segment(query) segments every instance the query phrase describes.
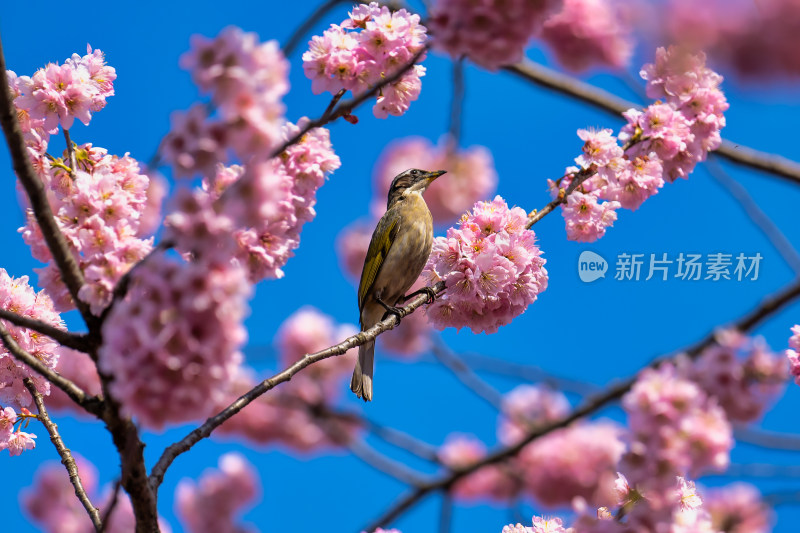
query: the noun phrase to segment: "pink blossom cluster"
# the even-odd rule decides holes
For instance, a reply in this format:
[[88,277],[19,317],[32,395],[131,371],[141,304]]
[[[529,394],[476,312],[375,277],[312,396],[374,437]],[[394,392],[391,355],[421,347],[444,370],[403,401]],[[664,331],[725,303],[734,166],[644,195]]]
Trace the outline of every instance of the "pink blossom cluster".
[[796,384],[800,385],[800,325],[796,325],[791,328],[793,334],[789,340],[789,348],[786,352],[787,358],[790,366],[789,371]]
[[463,216],[458,228],[449,228],[447,236],[434,239],[433,250],[422,274],[432,283],[445,282],[447,290],[426,308],[426,315],[434,327],[441,329],[450,326],[458,328],[469,327],[474,332],[493,333],[524,311],[547,286],[547,274],[541,252],[536,245],[534,232],[525,228],[527,221],[527,213],[519,207],[510,208],[498,195],[492,202],[477,202],[472,211]]
[[518,523],[514,525],[510,524],[502,528],[501,533],[567,533],[571,531],[564,528],[562,520],[558,517],[546,518],[539,516],[532,517],[532,526],[528,527]]
[[658,11],[659,21],[658,27],[665,28],[669,40],[686,46],[705,50],[716,60],[726,63],[745,77],[785,77],[800,73],[800,63],[796,51],[800,43],[796,22],[800,17],[800,4],[795,0],[760,0],[756,3],[749,0],[708,0],[699,4],[690,0],[670,0],[663,9]]
[[[91,312],[98,315],[109,305],[116,282],[152,249],[152,239],[139,238],[139,222],[146,203],[149,178],[141,172],[138,162],[126,154],[122,157],[109,155],[105,149],[86,144],[75,147],[77,167],[72,177],[64,168],[50,164],[41,174],[56,220],[84,274],[86,282],[79,292],[79,298],[90,305]],[[56,309],[63,311],[71,309],[74,305],[46,244],[31,210],[28,210],[26,225],[20,229],[35,258],[49,264],[37,270],[40,283],[54,300]]]
[[504,395],[501,415],[498,421],[498,438],[504,445],[511,445],[517,443],[528,433],[530,428],[554,421],[567,415],[570,405],[566,397],[560,392],[547,387],[523,384],[516,387]]
[[[41,465],[36,472],[33,486],[22,492],[21,505],[39,529],[47,533],[90,533],[96,531],[85,509],[75,494],[75,490],[69,479],[69,475],[62,464],[52,461]],[[129,533],[135,530],[135,519],[130,497],[122,490],[115,497],[113,487],[107,486],[98,494],[98,475],[96,467],[79,455],[72,452],[77,465],[82,484],[91,501],[101,510],[108,509],[113,499],[117,498],[110,516],[104,516],[104,531],[111,533]],[[170,533],[171,528],[160,516],[158,522],[160,530],[164,533]]]
[[[282,268],[299,245],[302,226],[315,217],[316,192],[324,183],[327,176],[341,165],[340,161],[332,149],[328,130],[315,127],[278,157],[268,160],[253,160],[244,168],[236,165],[229,167],[218,166],[213,177],[204,179],[202,190],[178,192],[175,209],[165,220],[170,229],[169,234],[177,243],[177,248],[206,263],[215,265],[229,263],[231,257],[248,271],[251,281],[256,282],[266,278],[279,278],[283,276]],[[301,119],[298,127],[287,122],[282,130],[284,140],[294,136],[308,119]]]
[[393,142],[383,151],[373,172],[373,198],[371,204],[371,211],[376,220],[386,211],[386,200],[392,180],[397,175],[409,168],[430,169],[447,169],[447,179],[436,180],[425,192],[425,199],[433,218],[434,224],[450,224],[459,217],[476,202],[493,194],[497,185],[497,176],[490,150],[482,146],[475,146],[464,149],[458,148],[451,139],[445,136],[434,146],[429,140],[419,137],[410,137]]
[[[317,417],[311,411],[329,406],[338,398],[355,363],[355,349],[343,355],[326,359],[308,367],[287,383],[256,400],[220,427],[220,432],[244,436],[249,440],[262,444],[277,442],[296,450],[311,451],[326,447],[337,447],[354,438],[356,427],[352,420]],[[298,310],[285,320],[278,330],[275,341],[281,369],[289,367],[305,356],[332,346],[357,332],[357,327],[349,324],[337,325],[331,317],[310,306]],[[218,407],[223,408],[256,384],[252,371],[243,368],[236,375],[233,388]]]
[[613,423],[600,421],[573,425],[553,432],[532,442],[519,452],[515,465],[524,485],[524,491],[543,505],[551,507],[570,504],[577,496],[597,506],[613,504],[615,499],[613,490],[618,464],[625,450],[622,428]]
[[724,469],[729,461],[729,452],[733,445],[731,426],[716,399],[707,395],[696,383],[683,377],[673,364],[666,363],[655,369],[647,369],[642,372],[633,387],[624,397],[622,403],[628,415],[630,431],[628,449],[622,461],[623,471],[633,486],[647,493],[652,505],[657,509],[668,501],[665,495],[674,482],[676,476],[695,475],[707,471]]
[[762,338],[750,338],[735,330],[724,330],[717,333],[715,344],[708,348],[694,362],[685,357],[678,360],[678,369],[682,375],[698,384],[708,395],[716,399],[730,421],[744,423],[756,421],[765,411],[770,402],[780,395],[788,378],[786,359],[772,352]]
[[[36,435],[34,434],[21,431],[22,422],[18,418],[16,411],[10,406],[5,408],[0,408],[0,451],[7,449],[11,457],[20,455],[23,451],[35,448],[35,441]],[[20,426],[14,431],[14,426],[19,420]],[[27,411],[23,407],[23,414]]]
[[190,533],[214,533],[226,531],[246,531],[247,529],[237,522],[237,515],[257,499],[259,491],[259,482],[256,470],[240,453],[228,453],[219,458],[219,468],[206,471],[196,483],[189,479],[182,479],[176,488],[175,505],[178,516]]
[[[96,365],[88,354],[62,346],[57,346],[58,360],[55,369],[60,375],[70,380],[90,396],[102,394],[102,388]],[[58,387],[51,387],[50,395],[45,398],[45,403],[48,409],[69,410],[75,415],[82,416],[89,415]]]
[[569,240],[592,242],[603,236],[617,218],[615,210],[622,208],[637,210],[646,199],[658,192],[665,182],[674,182],[678,177],[686,178],[698,162],[705,160],[707,153],[717,148],[721,143],[720,130],[725,124],[724,112],[729,107],[719,86],[723,78],[705,66],[705,57],[702,53],[694,55],[675,47],[657,49],[655,64],[645,64],[640,73],[647,82],[647,95],[660,100],[643,110],[631,109],[622,114],[629,121],[616,138],[610,129],[577,131],[584,143],[581,155],[575,159],[580,168],[568,167],[565,178],[549,184],[554,197],[562,197],[575,179],[581,179],[586,172],[592,174],[570,194],[562,210]]
[[191,38],[192,49],[181,57],[181,66],[191,72],[193,79],[202,92],[209,94],[217,112],[212,118],[207,106],[197,103],[187,112],[175,112],[172,117],[172,128],[162,144],[162,156],[174,166],[177,175],[213,175],[217,164],[227,162],[229,152],[233,152],[244,162],[252,156],[269,152],[280,141],[285,109],[281,99],[288,91],[288,64],[275,40],[259,44],[257,34],[247,33],[236,27],[226,27],[214,40],[196,35]]
[[114,377],[109,390],[121,403],[123,414],[137,417],[140,423],[149,428],[160,429],[167,423],[191,421],[206,416],[224,395],[233,378],[242,359],[240,348],[247,338],[243,322],[247,309],[246,300],[252,292],[245,273],[239,266],[227,265],[223,268],[209,268],[200,263],[191,263],[172,259],[162,253],[151,257],[134,271],[126,298],[116,303],[103,325],[103,344],[99,351],[99,370]]
[[737,482],[722,487],[707,489],[704,501],[705,507],[709,513],[714,531],[724,531],[728,533],[771,533],[774,520],[772,509],[762,498],[757,488],[747,483]]
[[[512,466],[503,463],[484,466],[461,478],[454,484],[451,492],[455,498],[462,500],[474,500],[488,498],[499,501],[507,501],[519,491],[519,483],[511,473]],[[450,434],[440,448],[438,454],[440,461],[446,466],[452,469],[460,469],[468,467],[482,460],[487,454],[486,446],[474,436],[459,434]]]
[[432,7],[430,19],[430,28],[435,37],[434,46],[448,53],[455,58],[465,56],[477,64],[491,70],[496,70],[502,66],[514,63],[522,59],[524,49],[534,34],[540,30],[542,24],[549,14],[560,6],[560,0],[513,0],[509,1],[493,0],[438,0]]
[[631,14],[626,11],[624,3],[614,0],[564,0],[561,11],[554,14],[546,20],[542,28],[541,37],[551,48],[562,65],[576,71],[583,70],[594,64],[617,68],[626,67],[633,53],[634,44],[630,20]]
[[[334,24],[320,36],[314,36],[309,43],[309,49],[303,55],[303,66],[305,74],[312,82],[312,92],[317,95],[327,91],[334,95],[342,89],[358,92],[365,92],[406,65],[424,49],[427,36],[425,27],[420,24],[420,17],[403,9],[393,11],[376,2],[354,6],[348,18],[339,25]],[[396,81],[385,86],[379,91],[372,113],[378,118],[385,118],[389,115],[400,116],[406,112],[410,103],[418,98],[421,88],[421,78],[425,73],[425,66],[414,65]]]
[[[29,284],[27,275],[17,278],[10,277],[5,269],[0,268],[0,308],[22,316],[42,321],[54,327],[64,328],[64,323],[54,309],[53,303],[48,295],[43,291],[36,293]],[[50,382],[24,364],[18,361],[8,350],[4,344],[0,342],[0,402],[19,408],[31,406],[33,399],[22,381],[26,378],[30,378],[40,393],[47,396],[50,392]],[[51,369],[55,368],[59,358],[58,344],[50,338],[35,331],[17,326],[2,319],[2,324],[20,348],[32,355]]]
[[17,77],[12,71],[9,76],[21,125],[25,133],[35,132],[45,143],[49,138],[49,134],[55,133],[59,126],[69,130],[76,118],[86,125],[90,122],[93,113],[101,110],[105,106],[107,97],[114,95],[113,82],[116,78],[115,68],[106,65],[104,54],[99,50],[93,50],[87,45],[87,55],[81,57],[76,53],[62,65],[51,63],[35,72],[32,77],[23,76]]

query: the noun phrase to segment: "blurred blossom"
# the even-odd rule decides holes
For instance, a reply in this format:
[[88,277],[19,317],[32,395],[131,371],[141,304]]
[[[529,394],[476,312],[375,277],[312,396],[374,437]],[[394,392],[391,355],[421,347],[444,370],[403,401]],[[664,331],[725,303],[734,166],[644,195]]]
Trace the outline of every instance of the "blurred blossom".
[[494,194],[497,184],[497,177],[491,153],[486,147],[475,146],[464,149],[459,148],[445,135],[436,146],[426,139],[418,137],[410,137],[393,142],[382,153],[375,168],[373,180],[374,184],[371,211],[376,220],[385,212],[389,188],[394,177],[409,168],[430,169],[446,169],[447,173],[445,178],[434,181],[425,193],[425,200],[430,210],[435,224],[451,224],[476,202]]
[[788,377],[787,362],[785,358],[772,352],[766,344],[763,338],[750,338],[734,330],[723,330],[716,333],[716,343],[708,348],[694,361],[684,358],[679,359],[677,364],[681,374],[695,382],[710,396],[715,398],[731,421],[743,423],[755,421],[760,418],[767,408],[782,392]]
[[498,438],[503,444],[510,445],[520,441],[528,432],[528,428],[542,425],[559,419],[568,414],[570,405],[567,399],[561,392],[545,387],[524,384],[518,386],[504,396],[502,414],[498,426]]
[[696,475],[710,471],[721,471],[728,465],[730,449],[733,445],[731,426],[715,398],[707,396],[695,382],[682,377],[671,363],[664,363],[657,369],[646,369],[642,371],[633,387],[623,398],[623,406],[628,415],[630,432],[628,449],[623,459],[623,471],[631,485],[644,490],[656,509],[664,506],[669,499],[667,494],[676,476]]
[[708,511],[715,531],[723,531],[727,533],[769,533],[772,529],[774,521],[773,511],[770,507],[762,498],[757,488],[749,484],[738,482],[723,487],[707,489],[705,496],[705,507]]
[[543,22],[549,14],[558,9],[562,3],[558,0],[515,0],[505,1],[497,0],[437,0],[431,8],[430,27],[433,35],[435,35],[434,46],[448,53],[454,58],[465,56],[480,66],[492,70],[514,63],[522,59],[523,51],[533,35],[539,31]]
[[670,0],[664,8],[658,12],[660,28],[666,28],[667,38],[684,46],[705,50],[718,62],[724,63],[743,76],[762,79],[788,77],[800,73],[800,61],[796,52],[800,43],[798,24],[800,17],[800,4],[795,0],[709,0],[700,3],[689,0]]
[[224,394],[242,360],[240,349],[247,337],[243,322],[248,309],[246,301],[252,291],[242,268],[229,265],[224,268],[207,269],[201,263],[189,263],[171,259],[162,253],[151,257],[134,272],[126,298],[116,304],[103,325],[103,343],[99,351],[99,369],[115,377],[110,384],[110,391],[121,404],[124,415],[136,417],[143,426],[153,429],[162,429],[167,423],[185,422],[205,417]]
[[241,513],[243,508],[250,507],[259,495],[260,483],[254,467],[239,453],[227,453],[220,458],[218,469],[211,469],[204,472],[197,482],[185,478],[180,481],[176,489],[175,502],[176,512],[189,533],[245,532],[257,530],[237,523],[237,515]]
[[[453,496],[460,500],[492,499],[500,501],[506,501],[516,493],[518,484],[508,471],[509,466],[502,464],[491,464],[480,468],[456,481],[452,489]],[[485,445],[473,436],[457,434],[450,434],[440,448],[438,454],[443,464],[453,469],[466,468],[483,459],[488,454]]]
[[630,19],[631,14],[627,12],[625,4],[616,0],[564,0],[561,11],[548,18],[545,22],[542,30],[542,39],[552,48],[561,64],[572,70],[579,71],[594,65],[621,68],[626,67],[633,52],[634,44]]

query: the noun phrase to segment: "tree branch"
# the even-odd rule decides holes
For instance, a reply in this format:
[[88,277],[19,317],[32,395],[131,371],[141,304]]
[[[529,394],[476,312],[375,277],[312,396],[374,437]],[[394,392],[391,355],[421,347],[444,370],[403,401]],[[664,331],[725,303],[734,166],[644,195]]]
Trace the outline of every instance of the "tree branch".
[[[167,447],[153,468],[150,475],[150,483],[154,490],[160,485],[167,469],[177,456],[189,450],[194,444],[207,437],[219,426],[260,396],[279,384],[289,380],[297,373],[312,364],[327,358],[344,354],[349,350],[376,338],[379,334],[394,328],[397,324],[397,316],[392,315],[368,329],[350,337],[338,344],[316,353],[307,355],[283,371],[263,381],[258,385],[240,397],[225,409],[191,432],[179,441]],[[428,296],[420,293],[405,306],[401,308],[403,318],[427,302]],[[433,287],[434,294],[438,294],[444,291],[444,284],[440,282]]]
[[462,360],[445,346],[438,342],[434,341],[431,350],[435,358],[451,372],[462,384],[499,411],[503,411],[503,395],[484,381]]
[[73,486],[76,496],[80,501],[89,515],[93,525],[96,531],[101,531],[103,527],[99,511],[91,502],[82,484],[78,469],[70,450],[66,447],[57,429],[57,425],[50,419],[41,394],[36,388],[31,378],[25,378],[23,382],[33,398],[39,413],[38,417],[49,433],[50,439],[61,458],[61,462],[65,467],[68,473],[70,481]]
[[[632,387],[636,380],[636,375],[609,387],[606,391],[588,400],[565,417],[530,431],[524,438],[514,445],[500,449],[467,467],[455,470],[430,483],[417,488],[399,499],[369,526],[365,530],[370,531],[388,524],[431,493],[440,490],[446,490],[463,477],[485,466],[504,461],[514,456],[531,442],[554,431],[568,426],[578,420],[590,415],[601,408],[621,398]],[[761,304],[729,326],[742,332],[746,332],[800,296],[800,278],[790,285],[763,300]],[[715,335],[713,331],[700,341],[680,352],[694,359],[715,342]],[[646,367],[654,368],[672,359],[674,355],[658,357]]]
[[774,450],[795,451],[800,451],[800,435],[776,432],[753,428],[743,427],[734,429],[734,436],[737,441],[752,445]]
[[41,375],[60,389],[76,403],[90,413],[102,419],[103,400],[97,397],[89,396],[81,389],[71,381],[65,378],[47,366],[40,360],[20,347],[2,323],[0,323],[0,337],[7,350],[19,361],[23,363]]
[[[503,69],[535,84],[573,97],[598,109],[618,115],[628,109],[641,107],[568,75],[549,69],[530,60],[525,60],[517,64],[505,67]],[[800,163],[788,159],[778,155],[766,153],[723,139],[722,144],[714,153],[732,162],[772,174],[796,184],[800,184]]]
[[283,46],[283,52],[285,56],[291,55],[300,43],[305,35],[321,20],[326,16],[328,12],[339,4],[348,3],[346,0],[328,0],[322,4],[303,21],[294,31]]
[[4,309],[0,309],[0,319],[6,320],[12,324],[32,330],[51,338],[64,346],[80,351],[85,352],[89,349],[90,343],[85,335],[74,333],[61,329],[39,320],[17,314]]
[[10,91],[2,45],[0,41],[0,123],[4,132],[15,172],[29,199],[33,213],[49,249],[73,300],[90,330],[96,326],[96,318],[91,313],[87,304],[78,298],[78,292],[85,282],[83,275],[57,223],[48,201],[44,185],[37,175],[30,161],[20,125]]

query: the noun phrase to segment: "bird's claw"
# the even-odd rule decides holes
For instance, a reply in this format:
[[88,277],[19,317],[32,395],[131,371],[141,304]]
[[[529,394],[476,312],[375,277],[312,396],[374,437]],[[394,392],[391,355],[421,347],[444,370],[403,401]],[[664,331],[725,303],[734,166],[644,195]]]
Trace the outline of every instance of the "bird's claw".
[[420,294],[426,294],[427,298],[426,299],[425,304],[428,305],[432,304],[435,300],[436,294],[433,288],[429,287],[424,287],[404,297],[404,302]]

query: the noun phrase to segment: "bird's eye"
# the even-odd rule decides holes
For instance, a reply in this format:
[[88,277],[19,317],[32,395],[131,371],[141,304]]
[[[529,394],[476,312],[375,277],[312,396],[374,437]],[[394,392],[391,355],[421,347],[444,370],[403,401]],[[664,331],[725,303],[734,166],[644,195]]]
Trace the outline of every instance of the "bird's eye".
[[418,169],[417,171],[416,169],[411,171],[411,174],[415,176],[419,174]]

